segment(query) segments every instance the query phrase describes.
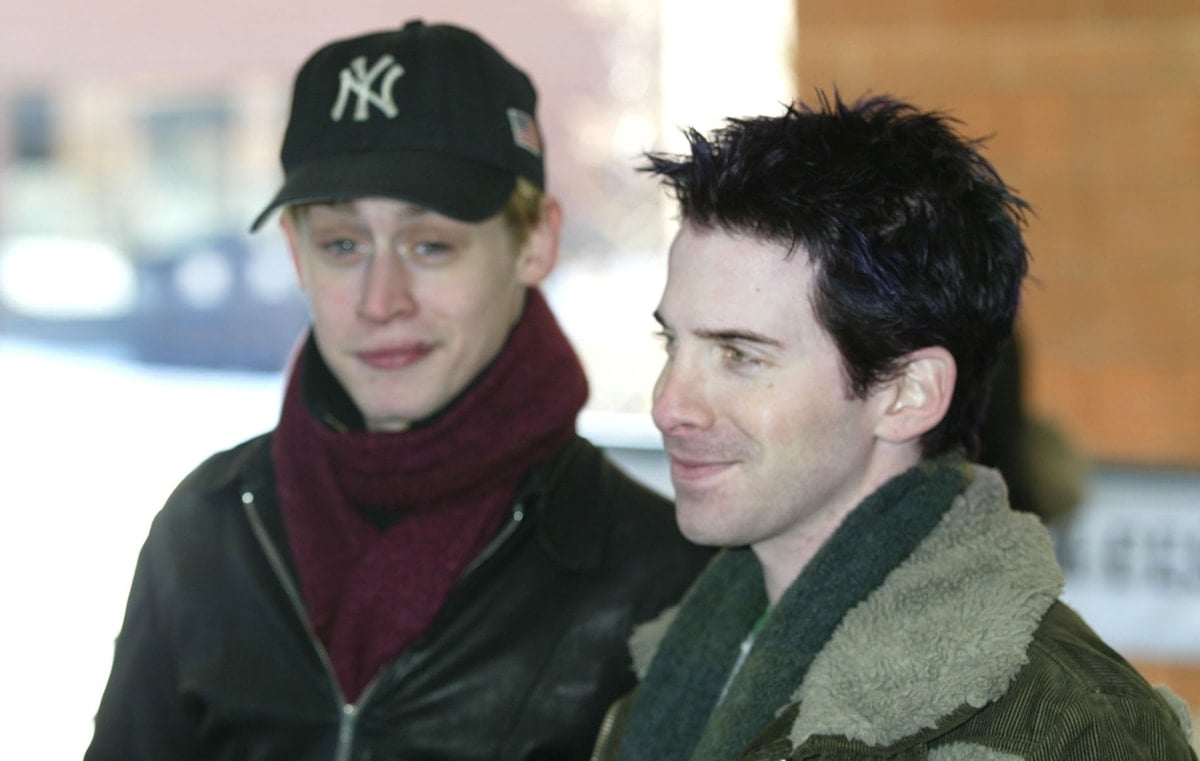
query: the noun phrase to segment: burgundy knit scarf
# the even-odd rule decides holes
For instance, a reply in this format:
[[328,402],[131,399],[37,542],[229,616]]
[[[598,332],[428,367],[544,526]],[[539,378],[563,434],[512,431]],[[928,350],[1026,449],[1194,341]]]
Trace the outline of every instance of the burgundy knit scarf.
[[[502,351],[465,393],[432,420],[402,433],[337,432],[315,418],[304,405],[303,354],[292,370],[272,447],[283,517],[311,622],[330,656],[345,699],[354,701],[379,670],[429,627],[464,568],[475,558],[499,529],[524,474],[573,437],[575,419],[589,393],[582,367],[540,293],[530,288],[524,312]],[[384,530],[368,519],[367,513],[385,511],[395,520]]]

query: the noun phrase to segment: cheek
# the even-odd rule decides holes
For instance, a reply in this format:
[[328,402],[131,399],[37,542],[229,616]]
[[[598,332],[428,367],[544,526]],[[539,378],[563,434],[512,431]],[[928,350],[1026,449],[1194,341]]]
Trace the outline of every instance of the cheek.
[[314,320],[326,325],[352,321],[357,309],[357,301],[353,289],[343,284],[328,281],[314,282],[310,280],[306,293],[310,314]]
[[[822,443],[843,440],[846,422],[837,412],[838,407],[827,400],[803,393],[804,384],[780,382],[766,385],[749,393],[745,391],[726,396],[730,419],[745,437],[752,439],[762,448],[777,453],[784,459],[794,459],[799,452],[821,450]],[[816,451],[817,456],[825,453]]]
[[474,282],[465,280],[429,280],[415,283],[411,293],[425,316],[446,322],[470,328],[473,333],[481,326],[486,327],[483,316],[486,310],[487,300],[489,295]]
[[476,329],[489,333],[506,332],[519,315],[525,289],[503,273],[495,273],[492,277],[466,279],[442,290],[438,299],[445,313],[456,315],[464,322],[469,323]]
[[419,306],[423,322],[439,326],[445,337],[455,336],[454,340],[467,357],[485,361],[491,358],[476,355],[493,355],[507,335],[518,313],[513,304],[514,298],[510,290],[483,283],[476,279],[459,279],[454,281],[428,283],[414,294]]

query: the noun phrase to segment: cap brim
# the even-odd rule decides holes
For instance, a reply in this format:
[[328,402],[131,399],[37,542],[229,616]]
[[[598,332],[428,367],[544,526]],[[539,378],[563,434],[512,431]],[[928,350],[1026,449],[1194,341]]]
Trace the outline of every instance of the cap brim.
[[461,158],[427,151],[398,151],[384,154],[374,153],[335,156],[311,161],[291,171],[276,196],[254,221],[249,230],[256,231],[275,210],[287,205],[339,201],[367,197],[384,197],[408,202],[465,222],[479,222],[497,213],[505,206],[515,187],[516,177],[512,172]]

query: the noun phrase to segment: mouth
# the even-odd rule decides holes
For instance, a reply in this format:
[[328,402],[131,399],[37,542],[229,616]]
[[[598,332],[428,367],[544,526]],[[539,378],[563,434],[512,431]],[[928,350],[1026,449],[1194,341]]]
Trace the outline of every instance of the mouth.
[[434,349],[434,344],[419,342],[384,347],[358,352],[357,356],[365,365],[378,370],[395,370],[407,368],[418,363],[431,354]]
[[738,462],[729,460],[701,459],[692,458],[669,454],[670,471],[673,482],[678,486],[682,484],[695,485],[719,476],[735,467]]

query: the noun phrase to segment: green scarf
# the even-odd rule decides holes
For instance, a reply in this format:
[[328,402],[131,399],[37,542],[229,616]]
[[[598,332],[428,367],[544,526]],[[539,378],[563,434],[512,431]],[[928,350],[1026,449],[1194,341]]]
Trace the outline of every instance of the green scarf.
[[748,547],[725,551],[696,582],[662,642],[639,689],[622,742],[620,761],[727,761],[737,758],[792,697],[812,662],[845,614],[881,584],[888,573],[903,561],[930,532],[969,482],[962,457],[956,454],[923,463],[890,480],[855,509],[835,531],[783,595],[756,638],[751,651],[719,706],[716,702],[736,660],[740,644],[767,606],[761,567]]

